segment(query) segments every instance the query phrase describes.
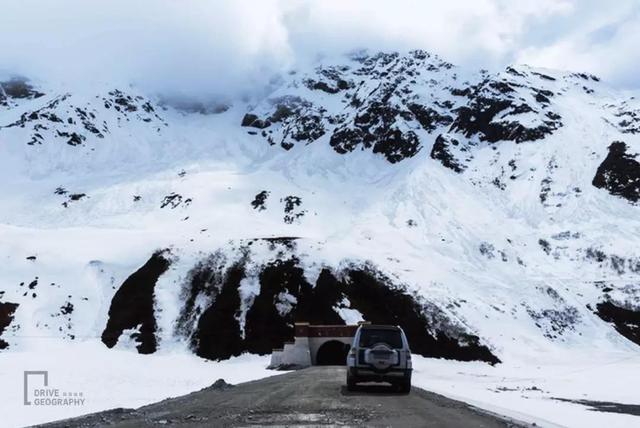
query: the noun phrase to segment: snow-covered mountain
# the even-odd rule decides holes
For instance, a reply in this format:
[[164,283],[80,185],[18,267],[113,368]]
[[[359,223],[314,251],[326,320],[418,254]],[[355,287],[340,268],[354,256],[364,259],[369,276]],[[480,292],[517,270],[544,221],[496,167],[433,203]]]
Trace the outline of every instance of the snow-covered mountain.
[[495,363],[551,350],[569,353],[635,349],[640,343],[640,210],[640,102],[635,94],[615,90],[594,76],[514,66],[496,74],[461,69],[421,50],[404,53],[353,54],[281,76],[267,97],[204,109],[172,104],[131,87],[59,88],[17,77],[0,83],[0,240],[0,349],[27,349],[34,337],[54,337],[74,342],[99,337],[107,347],[132,347],[142,354],[183,347],[212,360],[248,352],[265,354],[290,339],[294,320],[317,323],[390,322],[404,326],[416,354]]

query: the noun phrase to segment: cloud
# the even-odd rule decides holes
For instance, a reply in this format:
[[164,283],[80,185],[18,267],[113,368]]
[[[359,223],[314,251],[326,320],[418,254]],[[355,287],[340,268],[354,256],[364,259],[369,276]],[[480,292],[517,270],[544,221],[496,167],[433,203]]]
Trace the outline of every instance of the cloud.
[[0,20],[0,68],[64,85],[92,85],[100,81],[116,85],[132,83],[157,92],[200,97],[233,96],[263,88],[274,74],[300,64],[363,47],[373,50],[426,49],[456,63],[475,67],[500,68],[514,61],[555,68],[565,68],[594,72],[620,85],[639,87],[640,81],[632,72],[639,58],[640,24],[635,0],[621,0],[607,5],[597,0],[450,0],[445,2],[425,0],[259,0],[135,0],[88,1],[84,0],[22,0],[4,4]]
[[72,0],[23,0],[4,5],[0,21],[0,67],[27,75],[72,85],[109,81],[115,84],[132,83],[157,90],[168,89],[187,93],[213,95],[263,83],[260,78],[282,68],[290,58],[287,39],[287,30],[283,27],[278,2],[273,0],[250,1],[240,0],[213,2],[194,0],[122,0],[100,1]]
[[556,24],[567,29],[554,40],[548,43],[523,47],[518,53],[517,61],[533,64],[538,66],[580,71],[587,71],[599,75],[612,84],[619,87],[640,88],[640,78],[637,72],[637,65],[640,61],[640,4],[634,0],[618,0],[613,7],[597,1],[583,1],[580,9],[576,9],[566,21]]
[[297,52],[314,52],[317,48],[336,51],[344,47],[367,47],[373,49],[403,49],[422,48],[439,54],[456,63],[484,63],[488,65],[500,63],[516,48],[529,22],[566,11],[569,7],[569,2],[558,0],[521,1],[517,2],[503,0],[441,1],[399,0],[392,2],[377,0],[353,0],[341,2],[328,2],[306,1],[286,19],[292,45]]

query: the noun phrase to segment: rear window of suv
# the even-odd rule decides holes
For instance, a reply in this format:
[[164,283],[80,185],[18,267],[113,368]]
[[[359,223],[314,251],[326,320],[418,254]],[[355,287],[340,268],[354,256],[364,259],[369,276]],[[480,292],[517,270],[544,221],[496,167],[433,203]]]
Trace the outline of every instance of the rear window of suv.
[[370,347],[379,343],[384,343],[390,346],[390,347],[398,349],[403,347],[402,342],[401,334],[399,330],[383,329],[362,329],[360,335],[360,340],[359,347]]

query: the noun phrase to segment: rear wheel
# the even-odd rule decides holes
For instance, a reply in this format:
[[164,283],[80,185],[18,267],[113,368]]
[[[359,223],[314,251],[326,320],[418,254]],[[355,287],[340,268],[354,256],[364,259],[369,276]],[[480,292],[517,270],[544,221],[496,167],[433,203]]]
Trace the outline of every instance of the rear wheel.
[[405,393],[410,393],[411,389],[411,380],[409,379],[405,380],[404,380],[399,384],[399,388],[400,392]]
[[355,380],[352,376],[348,374],[347,377],[347,389],[348,391],[352,391],[356,388],[356,384],[357,384]]

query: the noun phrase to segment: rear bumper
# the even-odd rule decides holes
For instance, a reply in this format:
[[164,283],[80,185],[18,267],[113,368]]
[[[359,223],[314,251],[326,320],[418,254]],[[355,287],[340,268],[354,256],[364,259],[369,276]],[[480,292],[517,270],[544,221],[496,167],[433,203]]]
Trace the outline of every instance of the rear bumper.
[[348,374],[355,382],[389,382],[410,381],[411,377],[412,369],[393,369],[383,372],[376,371],[370,368],[348,367]]

